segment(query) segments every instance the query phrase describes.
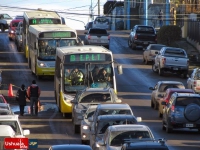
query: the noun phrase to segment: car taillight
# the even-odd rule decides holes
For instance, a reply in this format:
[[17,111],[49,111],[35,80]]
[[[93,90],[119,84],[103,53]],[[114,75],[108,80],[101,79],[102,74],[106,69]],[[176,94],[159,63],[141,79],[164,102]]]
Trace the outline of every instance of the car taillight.
[[165,64],[166,62],[166,58],[162,58],[162,64]]
[[174,112],[175,110],[175,106],[173,104],[171,107],[171,111]]
[[134,39],[137,39],[137,34],[135,34]]
[[194,87],[196,87],[196,83],[198,82],[194,81],[193,84]]
[[88,40],[90,40],[91,39],[91,35],[88,35]]
[[108,40],[110,40],[110,34],[108,37]]

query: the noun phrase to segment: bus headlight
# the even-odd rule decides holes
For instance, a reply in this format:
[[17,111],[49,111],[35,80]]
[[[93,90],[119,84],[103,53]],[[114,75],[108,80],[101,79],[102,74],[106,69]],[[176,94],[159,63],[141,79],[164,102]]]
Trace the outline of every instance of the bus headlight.
[[83,127],[84,131],[85,130],[89,129],[89,127],[85,125]]
[[46,64],[42,62],[38,62],[38,66],[41,67],[47,67],[47,65]]

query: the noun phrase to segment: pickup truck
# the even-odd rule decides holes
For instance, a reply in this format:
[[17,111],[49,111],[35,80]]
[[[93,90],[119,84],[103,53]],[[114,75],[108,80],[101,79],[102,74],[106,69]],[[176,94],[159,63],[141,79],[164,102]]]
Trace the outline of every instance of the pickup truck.
[[3,33],[6,29],[8,29],[10,25],[10,21],[11,22],[13,18],[11,17],[7,14],[0,14],[0,28]]
[[157,44],[157,36],[155,28],[151,26],[139,25],[135,25],[131,31],[131,32],[128,39],[128,46],[134,50],[138,46],[146,47],[150,44]]
[[89,32],[85,32],[86,35],[85,36],[84,44],[87,45],[97,45],[107,47],[105,48],[109,49],[110,37],[109,32],[108,34],[106,29],[96,28],[91,28],[87,31]]
[[161,76],[164,75],[164,72],[167,71],[174,73],[181,74],[186,78],[188,73],[189,65],[189,60],[186,51],[184,49],[172,47],[164,47],[158,52],[156,52],[157,54],[155,58],[155,61],[152,67],[152,70],[155,72],[159,72],[157,73]]

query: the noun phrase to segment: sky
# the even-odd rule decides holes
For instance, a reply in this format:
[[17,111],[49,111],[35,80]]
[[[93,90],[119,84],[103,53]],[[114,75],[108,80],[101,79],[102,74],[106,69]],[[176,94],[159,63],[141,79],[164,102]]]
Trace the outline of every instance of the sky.
[[[94,7],[93,12],[94,15],[98,15],[98,9],[97,4],[98,0],[1,0],[0,9],[0,13],[6,13],[13,17],[17,15],[22,15],[25,10],[21,9],[1,7],[4,6],[15,7],[32,9],[36,9],[40,8],[46,10],[52,10],[60,12],[66,12],[66,13],[59,13],[60,15],[61,16],[65,18],[66,24],[67,25],[72,28],[82,30],[80,29],[84,29],[84,25],[86,25],[88,21],[90,21],[89,13],[89,9],[91,5],[91,1],[92,3],[92,7]],[[103,6],[106,2],[108,0],[100,0],[100,15],[103,15]],[[69,13],[76,13],[74,14],[67,14],[67,11]]]

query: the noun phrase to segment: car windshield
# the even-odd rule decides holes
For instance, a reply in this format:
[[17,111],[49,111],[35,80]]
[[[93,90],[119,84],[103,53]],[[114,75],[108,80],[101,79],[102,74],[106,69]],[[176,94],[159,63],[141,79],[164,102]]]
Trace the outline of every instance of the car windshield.
[[12,19],[12,17],[11,17],[7,14],[3,14],[3,18],[6,19]]
[[159,92],[164,92],[169,88],[174,88],[185,89],[184,85],[182,84],[161,84],[159,90]]
[[85,114],[85,119],[87,119],[93,116],[94,112],[95,112],[96,108],[91,108],[87,110]]
[[107,34],[107,31],[104,29],[90,29],[89,33],[92,34]]
[[128,109],[103,109],[99,111],[99,116],[102,115],[110,115],[121,114],[125,114],[132,115],[130,110]]
[[192,103],[196,104],[200,106],[200,98],[198,97],[178,97],[176,100],[176,101],[175,105],[178,106],[186,106]]
[[77,43],[76,39],[51,39],[47,40],[39,40],[38,43],[39,50],[38,57],[39,60],[55,60],[56,51],[56,47],[68,46],[72,46],[77,45]]
[[109,102],[113,102],[111,101],[111,97],[110,93],[91,93],[87,94],[89,93],[85,93],[80,97],[79,102],[80,103],[96,103]]
[[120,120],[116,120],[108,121],[110,120],[103,121],[99,121],[98,123],[97,130],[97,134],[104,134],[106,130],[109,126],[116,125],[131,124],[135,124],[136,123],[135,120],[119,119]]
[[148,139],[148,140],[152,138],[149,133],[148,131],[114,131],[116,132],[111,132],[111,135],[109,141],[110,146],[119,146],[123,145],[126,140],[128,141],[129,140],[141,140]]
[[162,47],[164,47],[164,45],[152,45],[150,48],[150,50],[161,50]]
[[5,103],[3,98],[1,96],[0,99],[0,103]]
[[99,88],[106,88],[108,87],[113,88],[113,69],[111,64],[109,63],[103,64],[99,64],[77,63],[76,64],[72,63],[74,64],[69,64],[65,65],[64,71],[65,83],[65,87],[64,85],[65,92],[71,92],[85,89],[86,87]]
[[20,22],[12,22],[12,27],[17,27],[19,23]]
[[12,127],[13,131],[14,130],[16,135],[22,135],[22,133],[21,133],[19,125],[17,121],[4,121],[0,120],[0,125],[10,125],[8,126]]

